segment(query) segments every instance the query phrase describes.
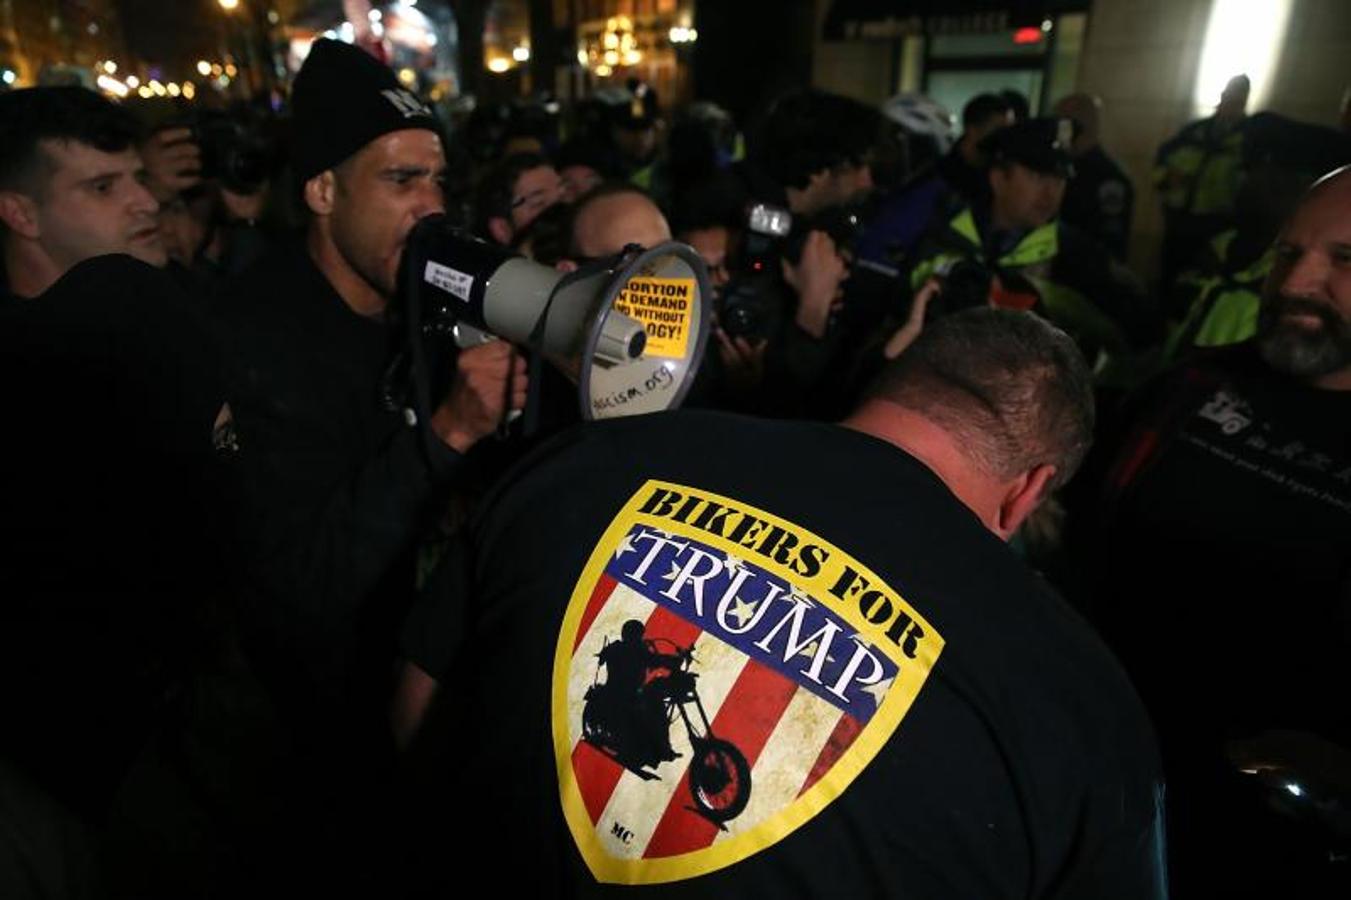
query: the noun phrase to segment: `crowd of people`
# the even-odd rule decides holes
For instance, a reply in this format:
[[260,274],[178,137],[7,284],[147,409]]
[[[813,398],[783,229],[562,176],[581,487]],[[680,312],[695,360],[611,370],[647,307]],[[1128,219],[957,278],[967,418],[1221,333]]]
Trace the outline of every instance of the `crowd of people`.
[[[1248,109],[1248,79],[1232,79],[1214,112],[1160,147],[1154,179],[1166,226],[1157,278],[1130,268],[1137,189],[1101,142],[1101,102],[1077,93],[1036,117],[1018,95],[981,93],[953,118],[925,96],[903,94],[879,108],[813,89],[790,91],[744,124],[707,101],[668,111],[645,83],[606,89],[566,110],[550,100],[441,116],[360,48],[320,39],[296,77],[283,118],[248,108],[190,113],[171,101],[118,105],[77,86],[0,93],[0,388],[7,427],[0,458],[0,884],[6,897],[231,896],[276,891],[440,895],[485,877],[543,895],[592,895],[609,884],[660,885],[667,893],[782,890],[808,895],[1091,897],[1342,896],[1351,717],[1336,688],[1351,630],[1351,169],[1351,135]],[[694,248],[709,272],[711,336],[683,411],[584,424],[568,374],[541,364],[539,347],[408,331],[408,235],[429,216],[564,274],[674,239]]]

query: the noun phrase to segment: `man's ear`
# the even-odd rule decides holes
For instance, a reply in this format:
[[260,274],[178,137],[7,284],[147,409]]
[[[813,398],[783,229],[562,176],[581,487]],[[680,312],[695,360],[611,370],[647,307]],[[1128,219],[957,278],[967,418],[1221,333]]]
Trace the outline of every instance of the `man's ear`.
[[490,235],[495,242],[504,246],[510,246],[514,235],[514,231],[509,221],[501,217],[492,217],[488,219],[487,226]]
[[309,179],[305,184],[303,193],[306,204],[315,215],[330,215],[333,209],[336,190],[336,177],[334,171],[329,169]]
[[1001,539],[1008,541],[1048,493],[1047,487],[1057,471],[1051,464],[1040,464],[1016,477],[1007,483],[997,513],[994,531]]
[[579,267],[577,263],[570,259],[565,258],[560,260],[554,265],[555,270],[564,273],[569,273],[577,271]]
[[40,237],[41,229],[39,223],[37,203],[31,197],[17,191],[0,191],[0,221],[11,231],[26,239],[35,240]]

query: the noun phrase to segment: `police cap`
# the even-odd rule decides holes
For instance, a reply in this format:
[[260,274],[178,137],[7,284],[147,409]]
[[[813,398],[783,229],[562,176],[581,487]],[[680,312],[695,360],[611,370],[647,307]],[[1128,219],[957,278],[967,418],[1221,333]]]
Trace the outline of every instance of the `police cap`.
[[1075,132],[1074,122],[1066,118],[1039,117],[1021,121],[996,131],[982,140],[981,149],[987,153],[992,165],[1007,162],[1015,162],[1042,173],[1071,177],[1074,171],[1070,151]]

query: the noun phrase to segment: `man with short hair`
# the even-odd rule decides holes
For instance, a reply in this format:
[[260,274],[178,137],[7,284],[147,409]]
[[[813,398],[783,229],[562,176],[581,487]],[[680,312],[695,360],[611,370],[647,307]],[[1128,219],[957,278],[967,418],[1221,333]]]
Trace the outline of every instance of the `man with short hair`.
[[[498,493],[434,579],[404,633],[409,668],[401,723],[411,735],[438,682],[444,684],[411,751],[462,803],[492,764],[509,770],[464,850],[480,865],[496,869],[523,845],[534,847],[531,866],[517,869],[521,890],[539,896],[599,896],[616,884],[669,896],[756,896],[788,883],[799,896],[1161,897],[1161,788],[1149,725],[1125,678],[1088,629],[1003,545],[1047,493],[1072,475],[1090,440],[1093,418],[1089,372],[1070,339],[1028,314],[981,308],[937,322],[888,368],[855,412],[838,425],[781,422],[685,411],[588,426],[557,439]],[[640,627],[646,647],[678,662],[661,676],[666,714],[656,722],[615,711],[601,671],[609,647]],[[444,863],[442,826],[429,821],[427,875],[434,882],[463,876]],[[446,799],[429,786],[422,797],[442,823]],[[670,754],[637,752],[666,739]],[[545,510],[566,510],[565,527]],[[470,720],[476,740],[461,739]]]
[[558,171],[542,156],[533,153],[508,156],[494,169],[487,174],[479,187],[475,207],[476,231],[480,236],[505,246],[517,246],[529,227],[538,216],[562,199],[562,184]]
[[[228,491],[218,464],[218,438],[230,421],[209,324],[164,270],[165,251],[155,224],[156,204],[142,184],[134,121],[124,111],[83,87],[42,87],[0,95],[0,237],[8,283],[0,291],[0,409],[5,417],[0,462],[0,701],[5,721],[0,751],[0,896],[106,892],[110,896],[146,896],[139,888],[195,854],[212,825],[205,798],[223,780],[217,763],[231,752],[214,738],[236,723],[217,717],[201,731],[201,709],[218,710],[215,674],[219,649],[229,642],[222,612],[231,606],[234,571],[219,513]],[[193,821],[193,836],[177,835],[171,852],[157,838],[185,813]],[[134,854],[108,841],[133,834]],[[232,729],[230,749],[246,742]]]
[[20,297],[38,297],[76,264],[96,256],[122,252],[158,268],[166,265],[167,255],[157,222],[158,204],[145,185],[145,169],[136,147],[140,129],[133,116],[95,93],[79,87],[44,87],[20,90],[0,96],[0,223],[3,227],[3,263],[9,292]]
[[962,116],[963,132],[956,144],[939,163],[938,170],[950,188],[958,193],[964,201],[970,203],[987,195],[989,188],[985,173],[988,166],[988,159],[982,143],[996,131],[1014,123],[1013,113],[1006,99],[996,94],[984,93],[974,97],[963,107]]
[[796,217],[808,219],[829,208],[853,204],[867,195],[873,187],[870,157],[880,131],[881,115],[874,109],[849,98],[813,89],[788,93],[776,101],[752,144],[747,164],[738,167],[753,198],[787,208]]
[[1169,851],[1179,894],[1330,896],[1325,879],[1338,883],[1307,832],[1270,816],[1230,764],[1236,742],[1275,729],[1308,733],[1344,746],[1351,744],[1351,721],[1343,695],[1351,563],[1351,300],[1351,168],[1329,173],[1306,194],[1276,239],[1273,266],[1264,283],[1255,339],[1205,352],[1156,382],[1137,405],[1134,427],[1115,452],[1099,514],[1103,523],[1093,575],[1098,622],[1131,671],[1160,731],[1168,771],[1174,845]]

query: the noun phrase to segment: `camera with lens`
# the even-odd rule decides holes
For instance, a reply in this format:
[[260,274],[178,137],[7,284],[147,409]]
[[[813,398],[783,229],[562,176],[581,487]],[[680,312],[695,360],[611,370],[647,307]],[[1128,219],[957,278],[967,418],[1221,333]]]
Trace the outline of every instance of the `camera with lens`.
[[246,112],[203,111],[194,116],[188,124],[201,152],[203,178],[217,180],[225,189],[238,194],[256,194],[275,171],[278,158],[276,143],[261,122]]
[[851,248],[855,243],[861,229],[861,220],[858,210],[848,206],[831,208],[806,221],[794,219],[788,210],[766,204],[753,204],[748,210],[742,253],[741,271],[725,288],[719,307],[719,324],[728,335],[754,338],[766,337],[775,313],[774,305],[781,302],[781,291],[777,289],[781,259],[796,265],[800,260],[806,240],[812,231],[822,231],[830,237],[837,248]]
[[791,213],[787,209],[756,202],[747,208],[739,271],[727,284],[717,302],[718,324],[728,336],[756,339],[766,337],[774,316],[773,306],[779,301],[773,287],[793,224]]

